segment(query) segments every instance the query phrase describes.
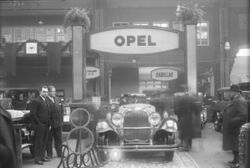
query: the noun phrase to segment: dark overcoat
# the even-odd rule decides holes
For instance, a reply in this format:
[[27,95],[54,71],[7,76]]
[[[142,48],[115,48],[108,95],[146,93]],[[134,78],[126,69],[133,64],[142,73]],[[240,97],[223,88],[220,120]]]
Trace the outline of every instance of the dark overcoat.
[[194,97],[187,95],[183,95],[185,96],[177,96],[174,101],[174,110],[176,114],[178,117],[178,127],[180,135],[180,139],[190,138],[190,139],[194,138],[201,137],[201,128],[200,113],[201,109],[200,104],[199,104],[197,99]]
[[243,124],[247,122],[247,103],[243,96],[239,94],[234,97],[234,98],[225,108],[223,114],[223,149],[226,150],[238,150],[239,145],[238,147],[239,142],[238,137],[240,132],[240,128]]
[[40,125],[46,123],[48,123],[50,120],[49,110],[47,109],[49,109],[48,104],[40,97],[42,96],[39,96],[32,100],[32,101],[30,105],[30,109],[32,118],[32,124],[35,126]]
[[12,123],[10,114],[7,112],[0,106],[0,167],[13,168],[18,168],[17,155],[17,151],[14,133],[14,129]]
[[54,128],[61,127],[63,123],[63,111],[61,102],[59,98],[58,97],[54,97],[54,102],[52,102],[52,101],[48,96],[46,99],[47,104],[48,103],[50,110],[50,114],[51,126]]

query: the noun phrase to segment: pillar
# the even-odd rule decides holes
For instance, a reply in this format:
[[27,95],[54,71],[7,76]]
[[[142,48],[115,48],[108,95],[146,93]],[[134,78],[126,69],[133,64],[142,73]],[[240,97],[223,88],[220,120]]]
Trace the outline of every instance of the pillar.
[[73,46],[72,44],[73,68],[73,100],[82,100],[84,97],[85,92],[86,94],[86,85],[85,81],[86,67],[86,60],[84,43],[84,39],[85,31],[82,26],[72,26],[72,34],[73,32],[72,38]]
[[[102,8],[106,8],[107,4],[106,0],[94,0],[94,5],[95,7],[93,20],[94,26],[95,31],[99,31],[103,29],[104,21],[103,17],[104,13],[104,9]],[[99,54],[99,59],[100,77],[98,78],[98,82],[99,86],[96,88],[99,88],[99,92],[100,96],[104,97],[105,93],[104,94],[105,84],[105,71],[104,66],[105,68],[105,62],[104,64],[105,59],[103,55],[101,54]]]
[[188,92],[192,94],[196,94],[197,92],[197,60],[196,43],[196,25],[187,25],[185,26],[186,30],[186,53],[187,77]]

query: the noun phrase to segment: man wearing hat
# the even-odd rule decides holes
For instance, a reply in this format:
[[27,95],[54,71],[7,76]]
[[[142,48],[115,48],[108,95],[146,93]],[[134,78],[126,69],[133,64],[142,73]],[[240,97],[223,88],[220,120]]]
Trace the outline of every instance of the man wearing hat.
[[230,88],[230,92],[231,100],[227,106],[225,107],[223,115],[223,149],[226,150],[232,150],[233,156],[233,160],[228,162],[231,168],[238,168],[240,167],[239,160],[239,148],[238,150],[239,141],[238,139],[240,131],[240,127],[245,123],[247,122],[247,103],[245,99],[241,94],[240,86],[236,85],[232,85]]

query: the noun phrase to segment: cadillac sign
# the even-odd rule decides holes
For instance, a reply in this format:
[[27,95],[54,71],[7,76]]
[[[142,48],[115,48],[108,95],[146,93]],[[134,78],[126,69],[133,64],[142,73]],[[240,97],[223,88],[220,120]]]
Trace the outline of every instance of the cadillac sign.
[[91,79],[96,78],[100,76],[100,69],[95,67],[87,66],[86,69],[86,79]]
[[160,29],[152,28],[139,28],[131,28],[118,29],[110,30],[92,34],[90,36],[90,49],[102,52],[118,54],[151,54],[156,53],[163,52],[179,48],[179,37],[178,33],[168,31]]
[[178,78],[178,72],[174,70],[165,68],[159,68],[157,69],[156,69],[152,71],[151,72],[151,78],[155,80],[164,81],[168,81],[173,80]]

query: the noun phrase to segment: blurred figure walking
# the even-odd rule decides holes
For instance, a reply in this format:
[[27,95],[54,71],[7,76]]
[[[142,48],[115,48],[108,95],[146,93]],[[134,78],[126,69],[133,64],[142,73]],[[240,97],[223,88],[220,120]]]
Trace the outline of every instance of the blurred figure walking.
[[231,100],[229,104],[225,107],[223,115],[223,149],[226,150],[232,150],[233,156],[233,160],[228,162],[230,164],[231,168],[238,168],[240,167],[239,160],[239,137],[240,129],[243,124],[247,122],[247,103],[245,99],[241,94],[240,87],[237,85],[232,85],[230,88],[231,93],[230,91]]
[[201,137],[201,123],[200,118],[201,106],[198,100],[195,96],[191,96],[187,94],[184,95],[175,97],[174,104],[175,113],[178,117],[178,121],[179,137],[181,141],[181,145],[180,150],[187,151],[189,151],[192,147],[192,139],[195,138]]

